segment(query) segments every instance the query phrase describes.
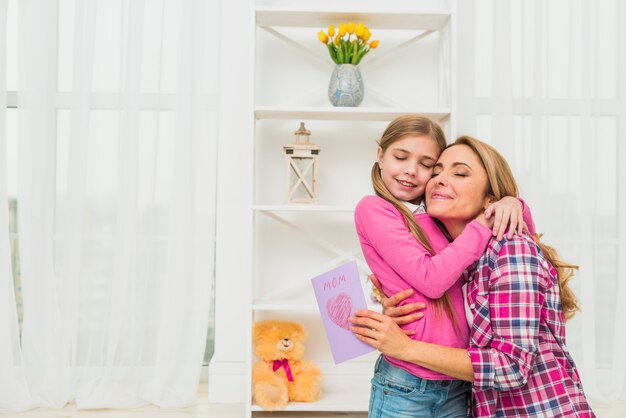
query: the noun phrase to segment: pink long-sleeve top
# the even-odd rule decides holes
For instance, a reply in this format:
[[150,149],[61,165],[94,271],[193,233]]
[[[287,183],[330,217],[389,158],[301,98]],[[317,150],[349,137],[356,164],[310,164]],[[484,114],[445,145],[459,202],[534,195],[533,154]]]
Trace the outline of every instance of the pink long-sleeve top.
[[[469,333],[465,318],[462,288],[463,281],[461,274],[470,265],[481,257],[492,234],[490,230],[476,221],[470,222],[456,239],[451,244],[429,215],[425,213],[415,215],[417,221],[429,239],[436,255],[431,255],[416,239],[409,230],[400,212],[389,202],[377,196],[366,196],[357,205],[355,212],[355,221],[357,232],[365,259],[372,271],[380,281],[384,294],[391,295],[411,287],[416,291],[401,304],[424,302],[426,306],[423,319],[402,326],[402,328],[416,331],[412,338],[416,340],[458,348],[467,348],[469,339]],[[453,378],[416,365],[386,356],[387,361],[419,377],[431,380],[449,380]],[[448,315],[439,313],[430,299],[440,298],[447,290],[455,315],[456,328]]]

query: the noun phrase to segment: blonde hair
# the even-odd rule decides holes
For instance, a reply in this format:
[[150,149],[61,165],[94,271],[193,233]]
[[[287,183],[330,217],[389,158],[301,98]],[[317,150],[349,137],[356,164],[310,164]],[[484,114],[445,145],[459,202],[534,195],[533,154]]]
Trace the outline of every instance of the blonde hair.
[[[425,116],[409,114],[397,117],[389,123],[378,143],[383,153],[394,143],[408,136],[429,136],[436,142],[440,153],[445,149],[446,145],[445,135],[441,127],[435,122]],[[390,192],[383,181],[377,161],[372,167],[371,176],[373,187],[376,195],[390,202],[401,214],[408,228],[412,234],[425,248],[432,256],[435,252],[427,236],[417,222],[412,212],[398,199]],[[455,329],[458,329],[457,319],[447,291],[441,298],[432,300],[437,312],[441,314],[445,313],[452,321]]]
[[[495,200],[499,200],[506,196],[518,197],[519,191],[515,179],[508,163],[496,149],[483,142],[468,136],[462,136],[449,146],[466,145],[478,156],[487,174],[488,184],[486,194],[492,196]],[[557,273],[562,310],[565,320],[569,320],[580,310],[575,295],[568,285],[578,267],[560,260],[557,251],[552,247],[540,241],[542,234],[534,234],[533,238],[550,264],[554,267]]]

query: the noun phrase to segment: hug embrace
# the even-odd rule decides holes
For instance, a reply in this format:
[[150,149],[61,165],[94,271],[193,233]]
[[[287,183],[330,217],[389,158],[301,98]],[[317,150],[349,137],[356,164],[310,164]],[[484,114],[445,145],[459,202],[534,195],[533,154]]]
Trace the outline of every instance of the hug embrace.
[[492,146],[465,135],[447,146],[443,131],[438,124],[423,116],[405,114],[389,124],[379,142],[377,160],[371,171],[376,196],[364,196],[355,209],[355,221],[364,256],[375,277],[373,281],[383,295],[384,314],[359,310],[351,321],[356,337],[382,352],[375,366],[368,417],[595,417],[586,399],[576,366],[566,346],[565,323],[579,308],[568,284],[576,267],[561,261],[554,249],[539,241],[529,209],[518,195],[518,187],[507,162]]

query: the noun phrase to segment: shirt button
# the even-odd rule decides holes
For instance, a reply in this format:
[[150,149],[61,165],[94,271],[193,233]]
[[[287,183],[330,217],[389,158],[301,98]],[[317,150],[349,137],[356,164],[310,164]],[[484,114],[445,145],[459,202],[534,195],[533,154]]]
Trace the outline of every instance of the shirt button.
[[475,308],[475,304],[473,302],[471,305],[470,303],[470,308],[473,309]]

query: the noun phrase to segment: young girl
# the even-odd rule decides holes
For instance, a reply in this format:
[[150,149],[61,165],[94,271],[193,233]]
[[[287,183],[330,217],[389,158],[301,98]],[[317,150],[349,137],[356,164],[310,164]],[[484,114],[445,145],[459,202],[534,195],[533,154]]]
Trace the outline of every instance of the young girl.
[[[473,383],[473,416],[481,417],[594,417],[586,398],[576,367],[565,343],[565,320],[578,309],[574,296],[567,284],[572,275],[572,266],[559,260],[555,251],[525,234],[509,239],[492,239],[481,259],[467,270],[467,308],[471,336],[469,348],[457,348],[408,339],[390,317],[370,311],[359,311],[351,322],[366,328],[353,328],[359,339],[379,349],[382,353],[437,372]],[[440,220],[452,237],[460,237],[472,223],[472,219],[494,200],[517,195],[517,186],[506,161],[490,146],[472,138],[462,137],[444,151],[434,169],[433,178],[428,184],[426,192],[429,213]]]
[[[438,125],[426,117],[408,115],[397,118],[389,124],[379,143],[378,160],[372,170],[372,182],[377,196],[366,196],[358,204],[355,211],[355,223],[365,258],[372,271],[379,280],[384,294],[394,294],[410,286],[415,291],[404,303],[425,303],[425,319],[404,324],[402,328],[417,340],[457,348],[467,348],[469,332],[464,320],[463,297],[460,278],[463,271],[482,255],[492,234],[483,215],[468,224],[464,231],[451,244],[433,220],[426,214],[423,199],[425,188],[439,155],[446,146],[444,133]],[[469,386],[466,382],[390,356],[378,359],[372,384],[369,417],[426,416],[466,416]],[[511,218],[510,234],[518,227],[522,228],[522,205],[518,199],[507,197],[497,207],[496,213],[498,220],[505,212],[504,227]],[[499,232],[500,225],[494,227]]]

